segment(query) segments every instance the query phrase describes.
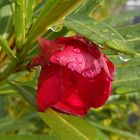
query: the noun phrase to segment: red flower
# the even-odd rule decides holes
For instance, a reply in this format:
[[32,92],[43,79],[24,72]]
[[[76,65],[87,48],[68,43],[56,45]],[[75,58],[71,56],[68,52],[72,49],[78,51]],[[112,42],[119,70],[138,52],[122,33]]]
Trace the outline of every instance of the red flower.
[[41,65],[41,70],[39,78],[37,94],[37,98],[38,106],[40,111],[44,111],[50,107],[58,111],[59,111],[75,115],[79,115],[82,116],[86,114],[91,107],[96,108],[102,106],[106,102],[108,98],[111,93],[111,86],[114,75],[114,66],[108,59],[99,49],[97,45],[93,43],[81,36],[75,36],[73,37],[61,37],[57,39],[57,40],[53,42],[49,40],[46,40],[42,38],[39,39],[40,49],[40,54],[33,59],[32,64],[35,65]]

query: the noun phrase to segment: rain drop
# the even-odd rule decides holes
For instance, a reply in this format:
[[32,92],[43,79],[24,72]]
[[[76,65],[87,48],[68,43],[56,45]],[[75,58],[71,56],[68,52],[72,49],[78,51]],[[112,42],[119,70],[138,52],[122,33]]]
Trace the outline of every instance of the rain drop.
[[92,22],[92,25],[97,25],[97,22]]
[[86,78],[90,78],[94,77],[94,73],[95,74],[93,70],[91,69],[87,70],[86,69],[83,73],[82,71],[82,75]]
[[63,24],[57,24],[59,25],[52,26],[50,29],[54,32],[58,32],[62,30],[63,26]]
[[126,55],[122,53],[119,53],[118,55],[121,60],[125,62],[126,62],[132,59],[132,56],[130,55]]
[[106,48],[104,47],[106,46],[103,46],[100,44],[97,45],[102,49]]
[[74,48],[73,51],[73,52],[78,53],[80,53],[80,50],[78,48]]
[[77,64],[71,63],[69,63],[68,65],[68,69],[69,67],[72,71],[75,70],[76,70],[77,66]]
[[127,38],[131,38],[134,37],[130,34],[127,34],[126,36]]
[[78,64],[81,64],[83,62],[83,58],[81,57],[76,57],[76,60]]
[[116,34],[112,33],[111,32],[111,36],[114,36]]
[[109,29],[105,28],[107,29],[103,29],[102,32],[107,33],[105,32],[109,32]]

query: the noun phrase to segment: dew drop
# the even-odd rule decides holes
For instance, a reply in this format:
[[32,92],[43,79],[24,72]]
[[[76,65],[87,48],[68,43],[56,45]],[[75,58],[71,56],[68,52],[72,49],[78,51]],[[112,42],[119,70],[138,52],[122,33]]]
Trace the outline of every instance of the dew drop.
[[127,34],[126,36],[127,38],[131,38],[134,37],[130,34]]
[[83,58],[81,57],[76,57],[76,60],[78,64],[81,64],[83,62]]
[[62,30],[63,26],[63,24],[57,24],[59,25],[52,26],[50,29],[54,32],[58,32]]
[[103,46],[100,44],[97,45],[102,49],[106,48],[104,47],[106,46]]
[[53,55],[51,57],[51,61],[54,63],[60,63],[60,57]]
[[80,52],[81,51],[77,48],[74,48],[73,51],[74,52],[79,54]]
[[132,59],[132,56],[130,55],[126,55],[122,53],[119,53],[118,55],[121,60],[125,62],[126,62]]
[[109,29],[105,28],[107,29],[103,29],[102,32],[107,33],[105,32],[109,32]]
[[95,74],[93,70],[91,69],[87,70],[86,69],[83,73],[82,71],[82,75],[86,78],[90,78],[94,77],[94,73]]
[[68,69],[69,68],[72,70],[76,70],[77,66],[77,64],[73,63],[69,63],[68,65]]
[[97,22],[94,22],[91,24],[96,25],[97,25]]

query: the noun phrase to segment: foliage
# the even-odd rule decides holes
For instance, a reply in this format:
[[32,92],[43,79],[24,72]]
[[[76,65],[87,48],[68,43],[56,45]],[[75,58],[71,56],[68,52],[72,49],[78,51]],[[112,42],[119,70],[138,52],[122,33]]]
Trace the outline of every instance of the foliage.
[[[4,140],[5,139],[46,139],[51,140],[60,139],[93,140],[91,139],[104,140],[110,139],[115,140],[136,140],[140,139],[140,115],[138,115],[140,102],[140,66],[139,62],[140,52],[140,23],[136,24],[132,23],[134,18],[140,14],[139,10],[131,11],[124,10],[127,0],[108,0],[86,0],[34,0],[1,0],[0,5],[0,74],[0,139]],[[28,65],[33,57],[38,53],[37,43],[37,39],[40,35],[53,40],[60,36],[70,36],[77,33],[83,35],[99,45],[100,43],[100,48],[110,59],[115,64],[116,70],[115,80],[113,84],[113,88],[112,95],[106,105],[100,109],[90,111],[88,115],[83,119],[59,113],[49,110],[44,113],[39,113],[37,110],[35,97],[38,74],[40,70],[38,67],[36,70],[29,70]],[[100,130],[101,130],[105,133],[103,134]]]

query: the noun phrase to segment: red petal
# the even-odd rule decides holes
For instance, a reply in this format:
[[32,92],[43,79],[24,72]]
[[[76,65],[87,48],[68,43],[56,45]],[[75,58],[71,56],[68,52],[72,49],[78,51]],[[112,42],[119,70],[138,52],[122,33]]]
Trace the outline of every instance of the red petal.
[[56,45],[56,43],[50,40],[45,39],[41,37],[38,39],[38,40],[41,53],[44,54],[48,51],[47,50]]
[[33,67],[37,66],[41,64],[42,58],[40,55],[35,56],[32,60],[31,65]]
[[[57,45],[62,45],[64,50],[53,51],[50,60],[52,62],[50,66],[46,68],[48,66],[42,65],[42,70],[39,78],[38,91],[37,98],[40,111],[43,111],[49,107],[52,107],[60,111],[72,114],[81,116],[85,115],[88,111],[90,107],[96,108],[102,106],[106,101],[111,93],[111,87],[112,81],[114,77],[114,68],[113,64],[109,61],[105,55],[101,53],[96,44],[95,44],[80,36],[71,37],[67,38],[62,37],[56,40]],[[43,61],[46,61],[45,56]],[[60,73],[60,66],[62,71]],[[46,45],[41,45],[44,46]]]
[[48,108],[52,105],[58,102],[58,101],[62,95],[62,84],[60,74],[60,67],[52,64],[49,67],[43,66],[41,70],[41,73],[40,73],[38,86],[37,95],[38,106],[40,111],[46,111],[44,110]]
[[88,80],[90,79],[87,79],[79,78],[79,82],[78,87],[81,94],[81,97],[86,105],[94,108],[102,107],[100,106],[104,105],[108,98],[111,93],[111,89],[112,79],[111,81],[107,74],[104,70],[103,68],[102,70],[99,75],[98,74],[95,78]]
[[59,102],[54,105],[53,107],[60,111],[65,112],[71,114],[82,116],[86,115],[90,107],[98,108],[99,107],[103,105],[104,105],[108,98],[111,93],[111,81],[106,72],[102,69],[101,73],[94,78],[93,79],[85,78],[79,74],[66,68],[63,68],[62,80],[63,82],[63,91],[64,93],[62,97]]
[[65,46],[63,51],[60,51],[54,52],[50,59],[51,62],[57,64],[64,66],[66,66],[73,71],[76,71],[81,74],[86,78],[92,78],[96,76],[96,75],[100,73],[102,66],[103,66],[100,59],[101,59],[101,54],[99,50],[96,45],[92,43],[90,47],[88,45],[89,43],[87,44],[84,43],[80,41],[82,40],[76,40],[76,38],[67,38],[63,39],[68,41],[66,41],[62,42],[63,38],[60,38],[60,39],[56,41],[58,41],[64,44]]
[[59,101],[59,102],[52,106],[56,109],[62,112],[65,112],[71,114],[78,115],[82,116],[85,115],[89,108],[86,104],[85,105],[81,98],[81,95],[78,88],[76,87],[78,86],[77,83],[78,82],[77,79],[77,75],[79,75],[81,77],[77,72],[72,71],[69,69],[65,67],[62,67],[62,77],[63,89],[63,93],[64,93],[60,100]]
[[109,60],[104,54],[102,54],[103,66],[104,69],[112,81],[113,79],[114,81],[114,76],[115,68],[112,62],[110,61]]

